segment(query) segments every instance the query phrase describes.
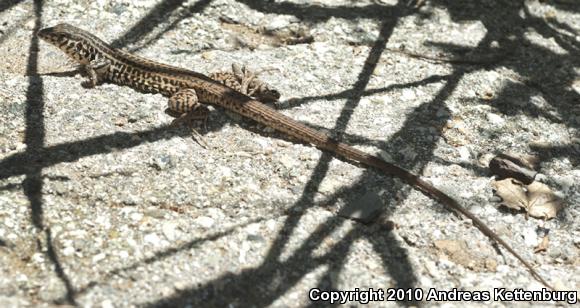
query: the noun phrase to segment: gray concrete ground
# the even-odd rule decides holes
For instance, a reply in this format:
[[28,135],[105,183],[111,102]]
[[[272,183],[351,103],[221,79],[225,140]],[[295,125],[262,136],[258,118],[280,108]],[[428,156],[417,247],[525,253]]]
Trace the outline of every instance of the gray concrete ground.
[[[284,114],[409,169],[451,195],[484,220],[560,290],[580,290],[580,226],[578,222],[580,194],[580,6],[574,1],[410,1],[253,0],[145,1],[30,1],[4,0],[0,6],[0,306],[41,306],[74,305],[93,307],[164,306],[293,307],[315,305],[308,298],[309,289],[335,290],[415,288],[442,290],[489,291],[498,288],[538,290],[542,287],[509,253],[497,247],[470,223],[398,180],[337,159],[310,146],[297,143],[265,127],[214,108],[203,134],[207,150],[195,142],[188,128],[167,126],[173,119],[165,114],[166,98],[108,84],[85,90],[79,72],[58,50],[32,36],[39,28],[66,22],[90,31],[112,44],[151,59],[205,73],[228,69],[231,63],[243,63],[256,70],[276,68],[259,76],[283,94],[275,107]],[[553,220],[526,219],[525,214],[500,208],[493,197],[487,161],[503,151],[532,155],[539,159],[538,178],[566,200],[567,207]],[[380,215],[368,225],[338,215],[352,207],[380,209]],[[490,301],[471,305],[526,306],[540,303]],[[549,245],[545,252],[533,253],[548,231]],[[384,300],[372,306],[398,306],[410,303]],[[423,299],[423,305],[441,305]],[[449,302],[446,307],[466,304]]]

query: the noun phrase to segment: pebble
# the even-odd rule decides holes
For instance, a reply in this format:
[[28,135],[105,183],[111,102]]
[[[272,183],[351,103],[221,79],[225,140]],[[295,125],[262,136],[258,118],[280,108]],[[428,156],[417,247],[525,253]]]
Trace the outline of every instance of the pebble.
[[162,244],[162,239],[155,233],[150,233],[146,235],[145,235],[143,239],[145,243],[148,243],[154,246],[160,246],[161,242]]
[[123,259],[127,259],[130,255],[129,254],[126,250],[121,250],[123,251],[119,251],[118,254],[119,258]]
[[173,162],[171,156],[167,155],[162,155],[153,159],[152,164],[152,166],[156,168],[158,170],[164,170],[170,167],[173,167]]
[[177,239],[178,235],[178,230],[177,232],[178,224],[174,222],[164,222],[162,226],[162,231],[164,235],[169,241],[173,241]]
[[70,256],[74,254],[75,252],[75,251],[74,247],[70,246],[67,246],[69,247],[65,247],[62,251],[62,254],[65,256]]
[[122,196],[122,202],[126,205],[136,205],[139,203],[141,203],[141,199],[139,196],[131,194],[130,192],[127,192],[127,194]]
[[525,228],[524,231],[523,235],[524,237],[524,242],[526,246],[531,247],[535,247],[538,245],[539,241],[537,233],[533,229],[529,228]]
[[382,212],[383,208],[383,205],[379,196],[374,191],[370,191],[365,193],[362,197],[353,202],[348,203],[345,207],[342,208],[338,215],[347,218],[353,219],[361,222],[365,224],[369,223],[376,219]]
[[468,148],[464,146],[461,146],[457,148],[458,153],[461,161],[465,162],[469,162],[471,158],[471,156],[470,152]]
[[143,213],[137,212],[133,212],[129,214],[129,218],[134,222],[139,222],[143,219],[144,215]]
[[211,228],[214,224],[215,223],[214,219],[211,218],[206,216],[200,216],[194,220],[194,223],[206,229],[207,229]]
[[106,258],[106,254],[104,253],[100,253],[92,257],[92,263],[95,264],[105,259]]
[[504,123],[505,121],[501,116],[493,113],[487,113],[486,115],[486,119],[491,123],[495,125],[500,125]]
[[109,299],[102,301],[101,304],[101,308],[115,308],[115,305],[114,305],[112,300],[107,300]]
[[288,27],[290,23],[290,20],[287,18],[281,17],[280,17],[273,19],[271,22],[266,25],[265,29],[269,31],[277,30],[280,29]]

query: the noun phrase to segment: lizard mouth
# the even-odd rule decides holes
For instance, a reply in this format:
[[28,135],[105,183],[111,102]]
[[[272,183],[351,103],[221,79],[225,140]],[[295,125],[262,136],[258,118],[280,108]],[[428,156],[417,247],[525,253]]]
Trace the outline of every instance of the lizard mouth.
[[49,41],[53,33],[52,28],[44,28],[40,30],[36,33],[36,36],[44,40]]
[[45,41],[56,45],[56,43],[62,36],[59,31],[56,31],[55,27],[49,27],[39,30],[36,34],[36,36]]
[[50,28],[44,28],[40,30],[39,30],[36,35],[41,38],[43,38],[47,37],[50,31]]

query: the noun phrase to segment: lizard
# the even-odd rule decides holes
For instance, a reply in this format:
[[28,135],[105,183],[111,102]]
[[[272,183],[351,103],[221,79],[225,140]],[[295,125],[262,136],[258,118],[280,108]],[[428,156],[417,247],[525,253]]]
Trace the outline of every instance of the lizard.
[[88,76],[85,86],[92,87],[104,82],[130,87],[137,91],[147,93],[159,93],[168,98],[169,109],[182,116],[196,116],[208,104],[221,107],[276,130],[300,141],[331,153],[350,163],[376,169],[402,180],[427,196],[442,204],[453,212],[458,212],[470,219],[481,232],[507,250],[527,268],[531,275],[550,289],[554,289],[537,271],[506,242],[475,215],[459,204],[456,200],[413,173],[401,167],[336,140],[319,131],[292,119],[259,101],[203,74],[194,71],[165,64],[132,54],[121,49],[114,48],[93,34],[68,24],[64,23],[42,29],[36,33],[39,38],[59,48],[74,61],[84,67]]
[[[258,72],[252,71],[245,66],[241,66],[233,62],[231,71],[221,71],[209,73],[208,77],[221,83],[239,92],[264,103],[272,103],[277,102],[281,95],[278,91],[257,77],[261,73],[272,69],[262,70]],[[210,111],[201,104],[194,114],[189,116],[189,120],[193,120],[200,119],[205,124]],[[179,107],[175,105],[177,101],[169,101],[170,106],[165,111],[168,115],[178,118],[172,124],[178,124],[184,114],[177,111]]]

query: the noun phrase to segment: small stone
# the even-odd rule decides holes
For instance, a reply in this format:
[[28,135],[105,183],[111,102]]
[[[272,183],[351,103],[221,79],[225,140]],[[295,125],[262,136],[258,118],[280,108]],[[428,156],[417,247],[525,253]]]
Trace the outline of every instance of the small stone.
[[214,51],[207,51],[202,53],[201,52],[201,57],[206,60],[213,60],[215,57],[214,53],[212,52]]
[[377,193],[370,191],[372,192],[367,192],[364,196],[355,202],[351,202],[341,210],[338,214],[340,216],[360,221],[365,224],[371,222],[378,217],[378,215],[382,212],[383,206],[381,201]]
[[387,162],[394,162],[394,161],[391,155],[387,152],[383,150],[381,150],[378,154],[380,158]]
[[18,152],[26,150],[27,146],[25,143],[17,143],[16,146],[16,151],[20,151]]
[[567,191],[568,191],[573,188],[575,184],[575,180],[573,176],[572,175],[568,176],[556,177],[556,182],[561,186],[562,190]]
[[495,272],[496,271],[498,266],[497,261],[491,258],[487,258],[484,260],[484,264],[485,268],[491,272]]
[[35,25],[35,21],[36,21],[35,19],[31,19],[24,24],[24,25],[26,29],[30,30],[34,29]]
[[65,184],[61,182],[57,182],[53,184],[54,191],[59,195],[64,195],[67,191],[68,190]]
[[158,170],[164,170],[174,165],[172,161],[171,156],[167,155],[163,155],[154,158],[151,163],[151,167],[152,166]]
[[16,281],[19,283],[24,283],[28,281],[28,277],[24,274],[21,273],[16,276]]
[[97,263],[105,259],[106,258],[106,254],[104,253],[100,253],[92,257],[92,263]]
[[578,94],[580,94],[580,78],[577,79],[573,81],[571,86],[574,91]]
[[140,222],[143,218],[144,215],[142,213],[138,212],[134,212],[129,215],[129,217],[130,219],[135,222]]
[[496,114],[492,113],[487,113],[486,115],[486,119],[491,123],[495,125],[502,125],[505,121],[502,117]]
[[73,255],[75,251],[74,247],[68,246],[69,247],[65,247],[62,251],[62,254],[65,256],[69,256]]
[[135,205],[141,202],[141,198],[135,195],[131,194],[126,194],[122,199],[122,203],[126,205]]
[[250,234],[247,236],[247,240],[249,241],[256,242],[264,242],[266,241],[264,237],[259,234]]
[[466,162],[470,161],[471,156],[470,152],[468,148],[464,146],[461,146],[457,148],[457,150],[461,161]]
[[162,226],[162,230],[163,234],[169,241],[173,241],[177,239],[177,235],[178,233],[177,229],[178,227],[177,223],[173,222],[165,222]]
[[112,301],[113,300],[108,299],[101,301],[101,308],[113,308],[115,307]]
[[128,122],[126,118],[122,117],[119,117],[121,118],[118,118],[114,121],[114,125],[121,127],[125,126]]
[[214,224],[215,223],[214,219],[211,218],[206,216],[200,216],[194,220],[194,224],[195,223],[202,227],[207,229],[211,228]]
[[155,218],[160,219],[164,218],[166,213],[163,209],[153,207],[151,208],[150,208],[145,211],[145,215]]
[[162,240],[156,233],[150,233],[146,235],[143,237],[144,242],[151,244],[154,246],[159,246]]
[[174,288],[179,291],[184,290],[189,286],[184,282],[178,281],[174,283]]
[[268,140],[260,138],[255,138],[253,141],[259,145],[262,150],[263,150],[267,149],[271,147],[271,143]]
[[287,18],[283,18],[277,17],[279,18],[274,18],[270,23],[265,26],[265,29],[269,31],[271,31],[280,29],[288,27],[288,26],[290,23],[290,22]]

